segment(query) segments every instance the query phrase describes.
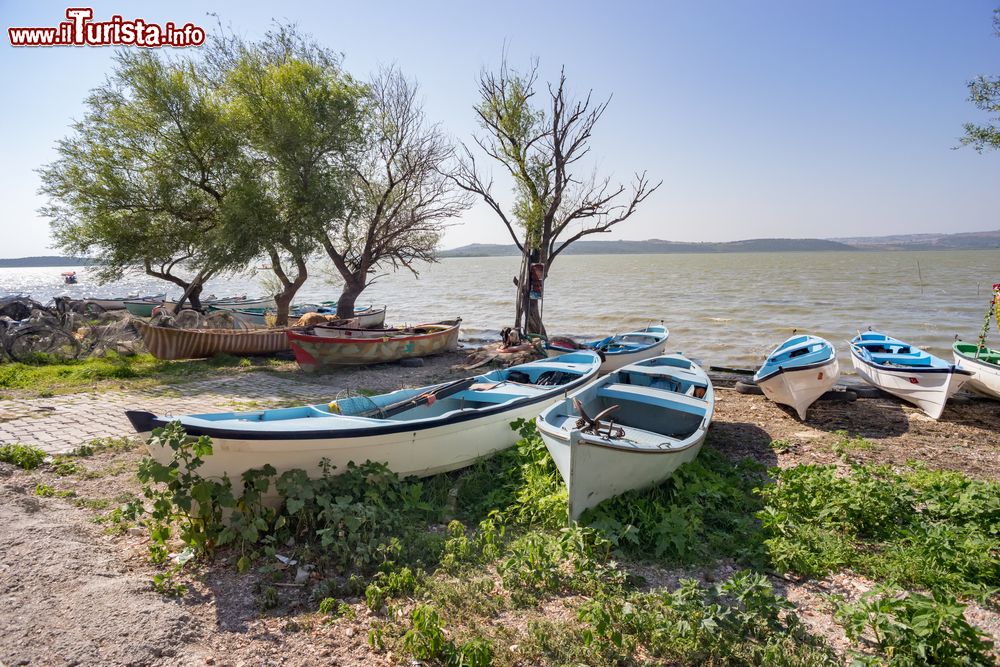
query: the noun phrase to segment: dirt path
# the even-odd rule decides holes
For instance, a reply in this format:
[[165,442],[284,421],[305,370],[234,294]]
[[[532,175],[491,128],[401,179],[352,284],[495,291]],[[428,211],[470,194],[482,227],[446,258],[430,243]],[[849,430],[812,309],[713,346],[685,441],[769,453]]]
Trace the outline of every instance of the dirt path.
[[200,664],[203,656],[196,644],[202,633],[190,612],[182,605],[159,596],[151,590],[149,573],[132,571],[123,561],[120,548],[105,538],[87,515],[65,502],[35,497],[26,477],[14,473],[12,467],[2,464],[0,493],[0,590],[4,591],[0,608],[0,661],[8,665],[45,664],[176,664],[181,654]]

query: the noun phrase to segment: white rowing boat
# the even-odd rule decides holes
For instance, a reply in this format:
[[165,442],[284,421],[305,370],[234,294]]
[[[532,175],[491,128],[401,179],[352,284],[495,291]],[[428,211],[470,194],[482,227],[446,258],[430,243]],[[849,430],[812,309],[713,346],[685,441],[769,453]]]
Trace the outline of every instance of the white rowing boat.
[[840,371],[835,349],[827,340],[818,337],[804,335],[791,337],[774,350],[754,376],[754,380],[765,396],[774,402],[792,407],[797,413],[800,419],[804,420],[808,409],[817,399],[833,387],[838,380]]
[[586,510],[613,496],[659,483],[667,478],[681,465],[694,459],[703,443],[714,412],[714,389],[705,371],[680,354],[656,357],[624,367],[585,387],[544,411],[537,419],[538,430],[568,488],[570,520],[576,520]]

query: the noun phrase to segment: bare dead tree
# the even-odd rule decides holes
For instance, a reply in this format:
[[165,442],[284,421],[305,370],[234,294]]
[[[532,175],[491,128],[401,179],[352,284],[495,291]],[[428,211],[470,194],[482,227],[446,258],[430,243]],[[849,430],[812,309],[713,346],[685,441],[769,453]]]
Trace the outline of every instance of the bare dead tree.
[[480,150],[502,166],[514,180],[515,200],[508,210],[493,195],[493,180],[482,172],[471,149],[463,143],[452,179],[460,188],[482,199],[497,214],[523,256],[516,307],[515,326],[520,328],[523,317],[528,332],[546,334],[537,300],[530,297],[529,265],[539,262],[543,267],[541,280],[534,285],[541,289],[555,259],[574,242],[587,235],[606,232],[630,217],[641,203],[660,187],[662,181],[652,185],[644,172],[636,174],[630,189],[622,184],[612,185],[611,177],[581,177],[582,161],[590,152],[590,136],[611,100],[595,103],[590,92],[581,100],[571,99],[567,93],[565,69],[561,71],[557,86],[547,85],[548,98],[544,107],[534,104],[538,74],[537,60],[524,75],[509,68],[505,56],[497,72],[481,71],[479,82],[479,102],[475,108],[482,133],[473,137]]
[[450,221],[471,206],[471,196],[454,187],[452,180],[442,171],[453,155],[453,148],[438,126],[428,124],[417,96],[418,88],[395,68],[386,68],[378,72],[369,84],[370,111],[363,135],[367,137],[366,145],[352,160],[349,169],[350,188],[344,215],[328,227],[320,242],[345,282],[338,303],[338,317],[353,316],[355,301],[365,288],[378,278],[378,270],[406,268],[418,275],[416,261],[436,261],[435,251],[442,233]]

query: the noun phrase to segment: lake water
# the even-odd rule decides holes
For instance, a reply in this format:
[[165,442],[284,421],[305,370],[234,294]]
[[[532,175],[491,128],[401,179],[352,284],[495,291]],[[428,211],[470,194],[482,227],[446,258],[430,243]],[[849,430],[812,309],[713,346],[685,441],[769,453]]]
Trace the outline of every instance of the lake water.
[[[708,364],[753,367],[774,346],[799,329],[829,338],[847,361],[845,341],[869,326],[947,357],[955,333],[969,341],[978,335],[994,282],[1000,282],[1000,250],[971,251],[688,254],[562,256],[555,265],[546,286],[544,317],[549,333],[601,337],[663,320],[671,330],[669,350],[679,350]],[[389,306],[387,321],[397,325],[462,316],[464,339],[494,338],[500,328],[512,322],[514,291],[512,280],[520,265],[517,257],[453,258],[421,267],[419,280],[403,271],[379,279],[358,301]],[[109,286],[97,286],[85,268],[76,268],[81,282],[73,286],[63,285],[59,274],[73,267],[0,269],[0,294],[24,292],[43,302],[56,295],[118,295],[126,293],[181,293],[170,284],[140,275]],[[211,282],[207,291],[218,295],[263,293],[262,280],[270,271]],[[334,300],[340,288],[317,270],[300,292],[299,301]]]

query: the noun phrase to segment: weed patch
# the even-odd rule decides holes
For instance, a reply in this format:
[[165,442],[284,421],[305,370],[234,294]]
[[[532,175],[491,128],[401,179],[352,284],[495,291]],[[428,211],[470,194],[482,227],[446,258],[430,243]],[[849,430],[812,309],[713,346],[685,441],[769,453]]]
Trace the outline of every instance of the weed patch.
[[33,470],[43,463],[47,455],[44,451],[34,446],[17,443],[0,445],[0,461],[7,463],[12,464],[25,470]]

